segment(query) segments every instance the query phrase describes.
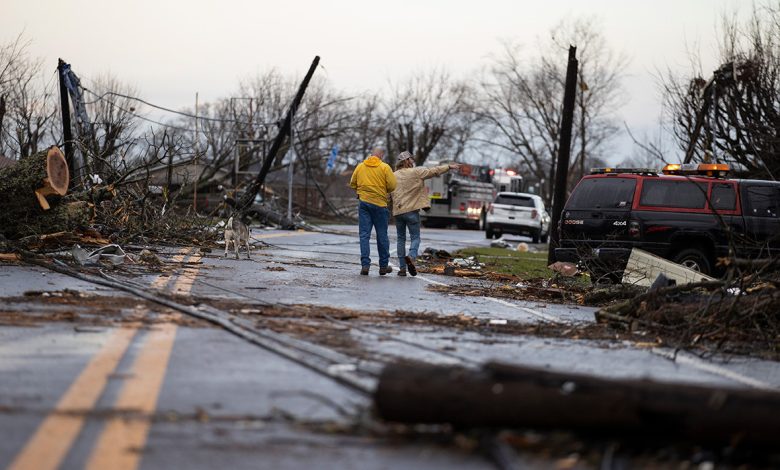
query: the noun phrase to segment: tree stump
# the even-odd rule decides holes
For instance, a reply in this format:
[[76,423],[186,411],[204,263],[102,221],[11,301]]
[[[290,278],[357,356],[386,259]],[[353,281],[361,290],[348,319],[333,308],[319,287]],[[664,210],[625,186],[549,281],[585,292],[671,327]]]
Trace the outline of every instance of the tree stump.
[[51,231],[69,230],[89,219],[79,203],[79,211],[66,207],[56,207],[60,200],[67,192],[70,179],[68,166],[64,156],[58,147],[53,146],[46,150],[19,160],[17,164],[0,170],[0,233],[9,238],[17,238],[28,235],[47,233]]

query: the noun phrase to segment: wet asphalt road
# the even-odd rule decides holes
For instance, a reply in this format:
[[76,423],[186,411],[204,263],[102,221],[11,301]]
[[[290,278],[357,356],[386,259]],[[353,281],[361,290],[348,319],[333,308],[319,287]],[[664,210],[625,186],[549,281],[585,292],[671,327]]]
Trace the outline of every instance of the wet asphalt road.
[[[50,323],[35,327],[0,326],[0,467],[23,468],[362,468],[493,468],[486,460],[475,454],[429,444],[391,443],[365,435],[322,431],[318,424],[344,422],[344,414],[367,407],[369,398],[218,329],[158,324],[147,326],[99,327],[78,331],[69,323]],[[552,321],[575,323],[593,321],[593,308],[437,294],[425,289],[428,284],[466,282],[450,277],[423,274],[417,277],[379,276],[375,265],[369,277],[359,275],[359,250],[355,227],[330,227],[340,234],[252,230],[257,246],[251,260],[224,258],[216,252],[202,258],[193,250],[173,250],[168,255],[202,263],[165,278],[153,275],[139,281],[152,286],[194,296],[290,304],[310,304],[365,310],[409,310],[525,322]],[[352,338],[387,360],[403,357],[445,362],[494,360],[611,377],[646,377],[664,381],[767,388],[780,387],[780,367],[772,362],[743,359],[700,359],[685,353],[676,355],[628,343],[561,340],[519,336],[496,336],[487,342],[478,333],[451,334],[432,329],[398,327],[392,335],[405,341],[379,340],[368,332],[351,331]],[[15,296],[29,290],[75,289],[110,296],[115,292],[37,268],[3,265],[0,269],[0,297]],[[490,244],[479,231],[424,229],[422,248],[449,249]],[[447,356],[412,346],[414,342],[448,352]],[[530,460],[525,464],[542,467],[550,462]],[[139,411],[154,416],[152,420],[136,418]]]

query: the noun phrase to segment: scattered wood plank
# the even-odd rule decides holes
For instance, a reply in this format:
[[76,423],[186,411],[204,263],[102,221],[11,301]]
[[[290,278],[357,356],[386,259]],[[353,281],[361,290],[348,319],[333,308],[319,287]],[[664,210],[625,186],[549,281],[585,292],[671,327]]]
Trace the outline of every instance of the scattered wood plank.
[[21,261],[21,257],[19,254],[15,253],[0,253],[0,261],[5,262],[17,262]]
[[632,250],[623,275],[622,282],[624,284],[646,287],[650,286],[662,272],[667,278],[675,280],[678,285],[686,284],[705,281],[714,281],[715,279],[711,277],[655,255],[646,251],[635,248]]

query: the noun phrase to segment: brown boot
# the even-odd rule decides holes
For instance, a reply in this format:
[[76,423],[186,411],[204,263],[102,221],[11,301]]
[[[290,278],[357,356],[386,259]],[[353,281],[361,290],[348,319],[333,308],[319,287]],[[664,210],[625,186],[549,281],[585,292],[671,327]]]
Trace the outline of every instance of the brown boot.
[[402,268],[398,271],[397,275],[403,277],[405,277],[407,274],[406,270]]
[[417,274],[417,270],[415,266],[411,257],[409,256],[405,256],[405,261],[407,265],[407,268],[409,272],[412,276],[416,276]]
[[380,266],[379,274],[381,275],[385,275],[392,272],[392,267],[388,265],[389,266],[381,267]]
[[369,266],[363,266],[361,269],[360,274],[363,275],[368,275],[369,273]]

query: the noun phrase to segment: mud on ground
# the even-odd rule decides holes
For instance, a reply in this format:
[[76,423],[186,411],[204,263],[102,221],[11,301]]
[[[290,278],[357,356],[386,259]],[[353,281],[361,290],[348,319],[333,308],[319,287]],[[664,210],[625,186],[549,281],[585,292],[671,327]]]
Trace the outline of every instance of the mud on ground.
[[7,326],[33,327],[52,322],[64,322],[73,323],[75,327],[90,326],[116,326],[124,324],[151,325],[158,323],[174,323],[194,327],[208,326],[207,322],[187,316],[145,300],[134,297],[112,295],[108,296],[89,294],[73,290],[66,289],[51,291],[27,291],[23,296],[0,298],[0,325]]

